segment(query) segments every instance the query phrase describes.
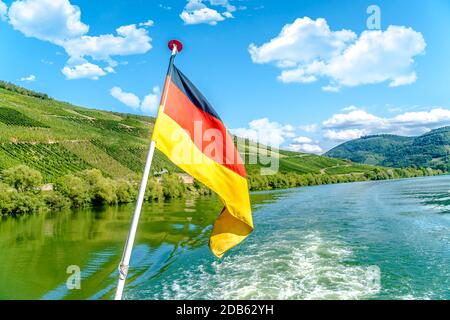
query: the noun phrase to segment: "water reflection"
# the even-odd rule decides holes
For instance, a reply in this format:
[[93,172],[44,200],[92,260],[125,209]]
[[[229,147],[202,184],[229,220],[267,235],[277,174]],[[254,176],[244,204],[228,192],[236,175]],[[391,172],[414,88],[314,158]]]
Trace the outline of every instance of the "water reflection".
[[[1,254],[0,275],[0,299],[93,299],[110,298],[116,283],[117,274],[116,270],[128,232],[133,206],[122,206],[65,212],[49,213],[38,215],[14,217],[2,217],[0,223],[0,250]],[[176,257],[178,252],[194,250],[207,244],[211,226],[221,208],[221,202],[214,196],[193,198],[144,205],[136,240],[128,283],[137,285],[142,281],[164,272]],[[68,290],[65,283],[70,274],[65,273],[69,265],[78,265],[81,269],[81,290]],[[269,194],[257,194],[253,202],[257,205],[275,197]]]

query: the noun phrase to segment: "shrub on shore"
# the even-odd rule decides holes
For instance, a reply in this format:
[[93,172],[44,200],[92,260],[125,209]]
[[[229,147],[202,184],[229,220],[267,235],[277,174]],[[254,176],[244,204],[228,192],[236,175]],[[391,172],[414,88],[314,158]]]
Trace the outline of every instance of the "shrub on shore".
[[147,201],[151,201],[160,200],[164,198],[163,191],[163,189],[161,185],[155,178],[151,177],[150,177],[147,184],[145,196],[145,200]]
[[0,182],[0,213],[3,214],[8,214],[13,212],[14,208],[13,198],[16,196],[12,193],[18,193],[15,189],[4,183]]
[[30,191],[40,187],[42,183],[43,179],[41,174],[39,171],[32,169],[27,166],[23,165],[18,166],[7,169],[2,172],[2,180],[8,185],[15,188],[18,192]]
[[183,182],[183,181],[178,175],[174,174],[167,174],[162,176],[161,181],[162,189],[164,198],[179,198],[184,196],[186,192],[186,186]]
[[45,191],[47,192],[43,192],[43,199],[45,203],[47,208],[52,211],[58,211],[68,209],[70,208],[72,203],[71,203],[70,199],[59,193],[54,191]]
[[55,186],[55,190],[56,190],[63,196],[67,197],[71,202],[71,207],[82,207],[87,205],[90,201],[90,195],[88,192],[88,186],[86,182],[79,177],[74,175],[67,175],[60,178],[57,182]]
[[121,204],[126,203],[130,203],[135,201],[137,195],[137,191],[133,184],[131,182],[124,179],[121,179],[116,181],[116,191],[117,203]]
[[118,203],[117,193],[117,182],[109,178],[105,178],[100,170],[96,169],[91,169],[80,172],[80,177],[87,183],[88,187],[88,192],[91,203],[97,205],[107,204],[112,205]]

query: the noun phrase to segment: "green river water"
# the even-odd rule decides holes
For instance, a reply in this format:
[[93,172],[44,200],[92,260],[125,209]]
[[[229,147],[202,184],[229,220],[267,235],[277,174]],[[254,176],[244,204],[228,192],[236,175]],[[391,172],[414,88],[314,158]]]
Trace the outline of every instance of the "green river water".
[[[256,231],[241,245],[234,249],[221,260],[216,260],[209,251],[207,245],[211,224],[222,207],[215,196],[179,200],[167,203],[145,204],[133,253],[128,282],[125,291],[124,299],[450,299],[450,176],[401,180],[330,185],[251,194]],[[29,216],[0,218],[0,299],[111,299],[117,280],[117,268],[128,230],[133,206],[123,206],[82,210],[75,212],[60,212]],[[77,266],[81,271],[80,289],[71,289],[66,283],[71,274],[67,272],[69,266]]]

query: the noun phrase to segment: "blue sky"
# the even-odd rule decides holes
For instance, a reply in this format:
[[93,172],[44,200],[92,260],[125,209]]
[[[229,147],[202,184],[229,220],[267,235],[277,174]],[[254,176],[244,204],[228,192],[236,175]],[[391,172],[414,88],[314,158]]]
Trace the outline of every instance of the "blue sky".
[[[450,4],[447,0],[424,1],[331,1],[207,0],[173,1],[121,0],[97,1],[75,0],[2,0],[0,4],[0,60],[0,78],[29,88],[48,93],[52,97],[86,107],[143,114],[155,114],[170,54],[166,43],[173,37],[183,41],[185,49],[176,59],[177,64],[209,99],[228,127],[236,134],[294,150],[321,153],[344,141],[368,134],[385,133],[415,135],[450,123],[450,89],[450,43],[447,38],[450,27]],[[377,5],[381,18],[377,20],[377,11],[366,12],[370,5]],[[381,30],[376,24],[367,24],[367,19],[380,23]]]

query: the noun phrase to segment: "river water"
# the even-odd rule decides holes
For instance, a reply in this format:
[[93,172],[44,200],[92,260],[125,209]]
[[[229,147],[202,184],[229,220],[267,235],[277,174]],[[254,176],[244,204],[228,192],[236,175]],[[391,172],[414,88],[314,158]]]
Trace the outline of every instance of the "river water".
[[[242,244],[219,261],[214,258],[207,246],[210,226],[221,207],[217,197],[207,197],[144,205],[124,298],[129,299],[450,299],[450,175],[402,180],[329,185],[252,194],[255,225],[255,232]],[[128,229],[133,206],[123,206],[73,212],[61,212],[19,217],[3,217],[0,221],[0,299],[111,299],[117,280],[117,268]],[[80,281],[71,273],[80,269]]]

